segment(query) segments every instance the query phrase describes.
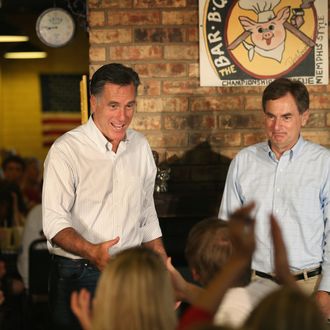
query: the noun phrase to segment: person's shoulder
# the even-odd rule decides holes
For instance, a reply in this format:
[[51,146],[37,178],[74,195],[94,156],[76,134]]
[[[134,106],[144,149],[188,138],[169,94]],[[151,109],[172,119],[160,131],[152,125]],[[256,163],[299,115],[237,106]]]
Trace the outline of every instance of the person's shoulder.
[[145,135],[140,132],[132,128],[128,128],[126,132],[128,138],[139,139],[145,139]]
[[255,144],[245,147],[238,152],[236,156],[236,158],[243,158],[247,157],[254,156],[261,152],[266,154],[268,149],[267,142],[261,142],[259,143]]
[[148,141],[146,137],[142,133],[130,128],[128,128],[126,134],[127,134],[127,138],[131,143],[143,145],[148,145]]
[[246,289],[247,294],[251,297],[251,302],[254,306],[255,305],[267,295],[272,292],[276,290],[280,287],[277,283],[269,279],[261,278],[257,278],[257,279],[253,281],[245,287]]
[[54,142],[52,146],[52,148],[60,148],[65,146],[69,147],[74,145],[72,144],[76,141],[81,141],[81,140],[82,135],[84,135],[84,125],[82,125],[68,131],[62,135],[57,138]]
[[37,204],[29,211],[28,216],[31,215],[33,217],[34,217],[38,216],[42,214],[42,204],[40,203],[41,204]]
[[42,228],[42,206],[41,204],[37,204],[29,211],[27,216],[25,226],[34,227],[32,228],[40,227],[40,223]]
[[327,148],[321,145],[308,140],[305,140],[304,143],[304,152],[313,156],[321,157],[329,161],[330,161],[330,149]]
[[234,288],[230,288],[226,293],[215,315],[214,320],[216,324],[221,325],[228,325],[234,328],[240,327],[252,309],[252,306],[250,301],[251,299],[245,287],[236,287]]

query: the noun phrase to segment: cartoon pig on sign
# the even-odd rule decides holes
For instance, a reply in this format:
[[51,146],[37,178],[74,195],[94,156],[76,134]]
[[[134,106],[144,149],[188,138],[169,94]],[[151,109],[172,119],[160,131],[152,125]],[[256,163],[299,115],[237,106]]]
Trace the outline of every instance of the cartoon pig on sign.
[[[272,9],[263,11],[258,11],[258,20],[257,22],[245,16],[240,16],[239,20],[245,31],[251,32],[251,38],[252,44],[251,44],[243,40],[243,45],[248,51],[249,60],[252,61],[255,53],[256,53],[264,57],[272,58],[280,62],[281,61],[285,45],[286,30],[283,24],[286,22],[290,15],[290,7],[283,7],[275,16]],[[255,8],[249,8],[251,9],[255,11]]]

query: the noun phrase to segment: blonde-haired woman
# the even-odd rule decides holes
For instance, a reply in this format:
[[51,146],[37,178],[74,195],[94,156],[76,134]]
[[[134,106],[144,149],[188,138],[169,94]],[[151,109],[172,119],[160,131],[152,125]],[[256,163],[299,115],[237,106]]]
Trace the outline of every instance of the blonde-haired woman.
[[[89,315],[89,293],[85,290],[79,293],[74,293],[72,299],[72,309],[79,319],[82,325],[85,330],[153,330],[173,330],[176,326],[176,317],[174,307],[174,294],[170,278],[165,265],[160,256],[148,248],[140,247],[135,247],[121,252],[112,259],[102,273],[97,288],[93,305],[93,316]],[[83,304],[85,308],[81,308]]]

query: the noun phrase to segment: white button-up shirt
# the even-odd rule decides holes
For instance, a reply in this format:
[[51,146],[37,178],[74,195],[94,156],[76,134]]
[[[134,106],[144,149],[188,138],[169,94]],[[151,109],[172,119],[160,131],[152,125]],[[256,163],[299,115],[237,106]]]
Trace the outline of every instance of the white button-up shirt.
[[120,236],[120,241],[112,248],[116,251],[150,241],[161,236],[161,232],[154,204],[153,194],[156,172],[156,167],[149,144],[143,135],[131,129],[127,129],[126,140],[121,142],[116,153],[112,152],[112,146],[98,129],[91,116],[87,123],[65,134],[54,142],[48,154],[45,163],[42,205],[43,213],[43,229],[48,241],[48,245],[51,253],[71,258],[80,258],[51,243],[51,239],[64,228],[73,227],[83,238],[92,243],[100,243]]

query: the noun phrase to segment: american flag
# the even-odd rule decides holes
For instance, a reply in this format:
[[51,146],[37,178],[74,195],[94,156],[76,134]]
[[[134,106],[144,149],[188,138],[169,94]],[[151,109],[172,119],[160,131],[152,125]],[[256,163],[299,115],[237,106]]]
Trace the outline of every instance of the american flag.
[[60,136],[71,129],[80,125],[82,121],[82,99],[85,103],[87,91],[85,86],[84,97],[82,97],[81,74],[42,74],[40,77],[42,100],[42,126],[43,146],[48,147]]
[[80,113],[69,113],[65,112],[65,113],[58,112],[50,113],[52,112],[47,112],[42,114],[42,124],[43,146],[46,147],[50,147],[55,140],[57,138],[73,128],[79,126],[81,123],[81,117]]

